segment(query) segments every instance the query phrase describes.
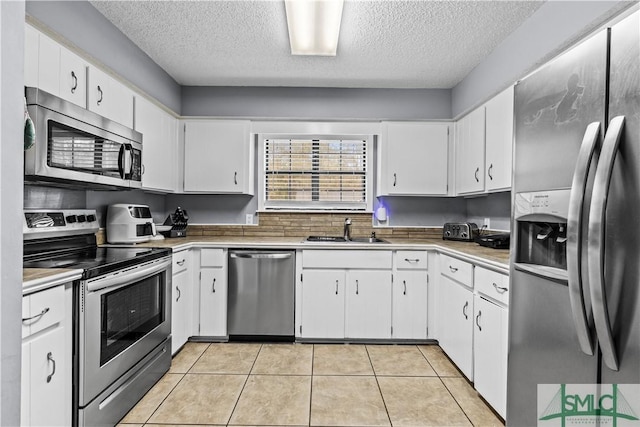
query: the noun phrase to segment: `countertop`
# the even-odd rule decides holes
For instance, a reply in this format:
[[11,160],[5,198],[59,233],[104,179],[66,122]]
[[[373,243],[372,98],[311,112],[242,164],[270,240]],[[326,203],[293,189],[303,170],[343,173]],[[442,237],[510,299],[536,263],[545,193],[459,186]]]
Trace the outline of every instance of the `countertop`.
[[28,268],[23,270],[23,295],[27,295],[31,293],[39,291],[73,281],[78,279],[82,276],[83,269],[68,269],[60,268],[50,269]]
[[329,243],[305,242],[303,238],[297,237],[240,237],[210,236],[188,236],[183,238],[167,238],[163,240],[156,240],[136,245],[144,247],[159,247],[170,248],[175,251],[198,246],[209,246],[233,248],[248,247],[267,247],[275,249],[332,249],[421,250],[427,249],[438,250],[444,253],[455,256],[463,256],[476,263],[508,272],[509,264],[509,249],[495,249],[484,247],[472,242],[447,241],[439,238],[433,239],[385,239],[390,243],[377,243],[373,244],[359,243]]
[[[389,243],[368,244],[364,243],[328,243],[306,242],[301,237],[238,237],[188,236],[184,238],[168,238],[161,240],[157,240],[135,245],[141,247],[157,247],[170,248],[174,251],[205,246],[231,248],[243,248],[250,247],[254,248],[291,249],[355,249],[378,250],[437,250],[448,255],[461,256],[479,265],[499,270],[508,273],[509,255],[509,250],[486,248],[472,242],[447,241],[440,239],[386,239]],[[23,269],[23,296],[31,293],[79,279],[82,273],[82,269],[35,269]]]

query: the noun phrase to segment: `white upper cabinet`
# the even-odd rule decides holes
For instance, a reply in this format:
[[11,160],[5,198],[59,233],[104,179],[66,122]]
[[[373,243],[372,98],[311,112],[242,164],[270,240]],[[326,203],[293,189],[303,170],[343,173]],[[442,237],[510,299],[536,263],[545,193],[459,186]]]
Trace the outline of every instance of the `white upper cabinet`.
[[446,195],[448,190],[448,157],[449,123],[401,122],[384,122],[382,126],[381,157],[378,184],[378,195],[409,195],[413,196],[436,195]]
[[133,122],[134,92],[104,72],[93,66],[88,66],[88,109],[97,113],[107,118],[133,129]]
[[186,120],[184,124],[184,192],[213,193],[245,194],[254,195],[254,162],[253,155],[254,149],[250,131],[250,122],[246,120]]
[[486,191],[505,190],[511,188],[512,164],[513,129],[514,107],[514,90],[513,85],[486,103]]
[[484,183],[485,171],[484,167],[485,145],[485,107],[479,107],[457,122],[457,130],[456,134],[457,138],[456,161],[456,193],[461,194],[484,192]]
[[173,116],[144,98],[136,96],[135,103],[135,130],[143,134],[143,167],[142,184],[144,189],[172,192],[176,190],[177,184],[177,178],[178,138],[178,120]]
[[27,24],[25,35],[25,85],[39,88],[54,95],[58,96],[81,107],[86,108],[87,68],[88,64],[80,57]]

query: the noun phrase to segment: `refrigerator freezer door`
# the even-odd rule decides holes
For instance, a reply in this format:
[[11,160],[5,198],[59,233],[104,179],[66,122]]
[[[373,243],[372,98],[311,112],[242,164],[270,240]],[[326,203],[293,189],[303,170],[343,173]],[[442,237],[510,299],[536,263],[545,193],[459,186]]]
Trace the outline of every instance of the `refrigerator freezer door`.
[[566,284],[553,281],[512,269],[511,274],[511,297],[509,311],[509,342],[507,395],[507,423],[512,426],[538,426],[537,394],[538,384],[576,383],[581,384],[595,383],[597,379],[597,358],[581,352],[569,305],[569,292]]
[[585,130],[590,123],[597,122],[604,124],[605,112],[606,68],[607,36],[606,32],[601,32],[552,61],[516,85],[515,92],[515,142],[514,191],[518,192],[570,188],[577,158]]
[[615,161],[609,190],[605,226],[606,240],[604,245],[606,297],[613,341],[618,360],[618,371],[612,370],[604,364],[601,369],[601,382],[622,384],[640,383],[640,227],[636,216],[640,208],[640,122],[640,13],[636,12],[611,28],[609,106],[609,117],[625,116],[624,127]]

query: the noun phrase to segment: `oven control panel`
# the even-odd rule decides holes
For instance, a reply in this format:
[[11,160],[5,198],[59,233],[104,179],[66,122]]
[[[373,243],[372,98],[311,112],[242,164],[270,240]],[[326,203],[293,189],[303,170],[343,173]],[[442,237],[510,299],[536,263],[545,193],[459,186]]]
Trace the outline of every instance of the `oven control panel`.
[[40,238],[64,234],[88,234],[97,232],[99,228],[96,210],[78,209],[74,210],[25,210],[23,220],[23,235],[25,239]]

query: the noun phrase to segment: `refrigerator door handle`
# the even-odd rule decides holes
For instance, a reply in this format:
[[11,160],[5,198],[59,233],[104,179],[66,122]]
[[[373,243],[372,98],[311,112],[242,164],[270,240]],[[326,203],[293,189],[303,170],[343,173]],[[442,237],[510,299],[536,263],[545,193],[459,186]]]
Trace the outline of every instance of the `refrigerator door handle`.
[[588,237],[588,266],[591,298],[592,302],[594,321],[603,359],[606,366],[615,371],[619,370],[619,367],[607,304],[604,268],[605,259],[604,255],[606,210],[612,173],[615,159],[624,126],[624,116],[617,116],[611,120],[605,136],[595,177],[589,220]]
[[566,246],[567,260],[567,270],[569,294],[573,320],[576,330],[580,347],[583,352],[588,355],[594,355],[593,328],[591,318],[591,311],[585,302],[583,288],[588,286],[581,274],[582,234],[582,219],[587,182],[591,163],[600,134],[600,122],[595,122],[588,125],[586,129],[578,156],[576,168],[573,177],[569,201],[567,224],[567,242]]

